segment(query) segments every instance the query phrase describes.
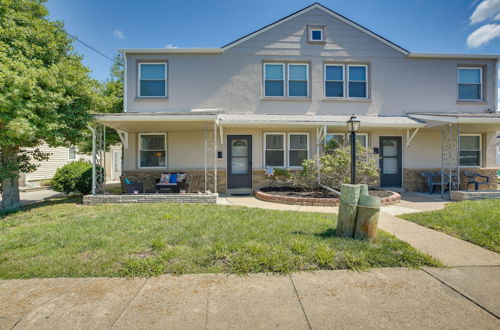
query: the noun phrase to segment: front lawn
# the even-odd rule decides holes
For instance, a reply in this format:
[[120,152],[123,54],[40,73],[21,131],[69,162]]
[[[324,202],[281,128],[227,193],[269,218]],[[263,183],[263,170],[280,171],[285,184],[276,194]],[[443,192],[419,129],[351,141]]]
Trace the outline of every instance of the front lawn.
[[443,210],[402,215],[401,217],[414,222],[449,234],[491,250],[496,252],[500,252],[500,199],[492,200],[470,201],[466,201],[447,204]]
[[94,206],[82,206],[71,200],[54,203],[47,203],[8,215],[0,216],[0,278],[115,276],[152,276],[164,273],[200,273],[221,272],[243,274],[253,272],[268,272],[285,273],[304,270],[329,269],[366,269],[372,267],[393,267],[397,266],[418,267],[426,265],[439,266],[439,262],[419,252],[407,244],[382,231],[374,244],[334,237],[335,215],[278,211],[215,205],[171,204],[113,204]]

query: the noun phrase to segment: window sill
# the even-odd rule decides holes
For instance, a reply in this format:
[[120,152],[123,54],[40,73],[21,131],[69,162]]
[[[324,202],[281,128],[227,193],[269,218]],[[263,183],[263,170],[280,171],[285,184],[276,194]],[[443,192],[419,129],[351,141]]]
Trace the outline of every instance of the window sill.
[[484,105],[489,104],[485,101],[481,100],[457,100],[456,104],[469,105]]
[[136,97],[135,100],[136,101],[140,102],[143,101],[167,101],[168,99],[168,97]]
[[263,97],[262,96],[261,101],[279,101],[284,102],[282,101],[289,102],[287,101],[297,102],[295,101],[304,102],[310,102],[313,100],[309,97],[304,98],[300,97]]
[[370,103],[373,101],[369,98],[331,98],[326,97],[322,98],[322,101],[327,102],[332,102],[351,103]]
[[308,43],[311,44],[326,44],[326,41],[320,41],[308,40]]

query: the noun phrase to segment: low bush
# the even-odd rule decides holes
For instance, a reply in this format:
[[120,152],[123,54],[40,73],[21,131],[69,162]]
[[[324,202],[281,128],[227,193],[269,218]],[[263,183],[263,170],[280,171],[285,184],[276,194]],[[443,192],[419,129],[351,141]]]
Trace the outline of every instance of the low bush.
[[51,182],[52,189],[59,192],[63,192],[67,194],[71,193],[88,194],[92,191],[92,166],[89,162],[81,161],[74,161],[58,169]]

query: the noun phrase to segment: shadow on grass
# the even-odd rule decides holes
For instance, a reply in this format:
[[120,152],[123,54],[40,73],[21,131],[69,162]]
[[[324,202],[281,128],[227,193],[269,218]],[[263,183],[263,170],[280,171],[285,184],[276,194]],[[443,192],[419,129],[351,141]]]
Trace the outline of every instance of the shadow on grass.
[[310,236],[314,236],[319,237],[325,239],[336,237],[336,229],[329,228],[323,232],[317,233],[308,233],[301,231],[296,231],[290,233],[294,235]]
[[53,198],[48,200],[32,204],[23,206],[18,210],[6,211],[0,210],[0,219],[1,219],[9,215],[21,212],[24,212],[42,207],[53,206],[51,205],[68,204],[83,204],[83,196],[70,196],[57,198]]

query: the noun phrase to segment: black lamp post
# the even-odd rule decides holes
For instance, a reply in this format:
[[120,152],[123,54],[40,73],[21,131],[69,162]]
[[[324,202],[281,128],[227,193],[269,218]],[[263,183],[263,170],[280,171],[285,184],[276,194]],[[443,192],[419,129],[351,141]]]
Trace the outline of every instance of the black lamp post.
[[347,122],[347,128],[350,133],[351,151],[351,184],[355,184],[356,182],[356,133],[359,129],[360,125],[360,120],[358,120],[354,114],[353,114]]

